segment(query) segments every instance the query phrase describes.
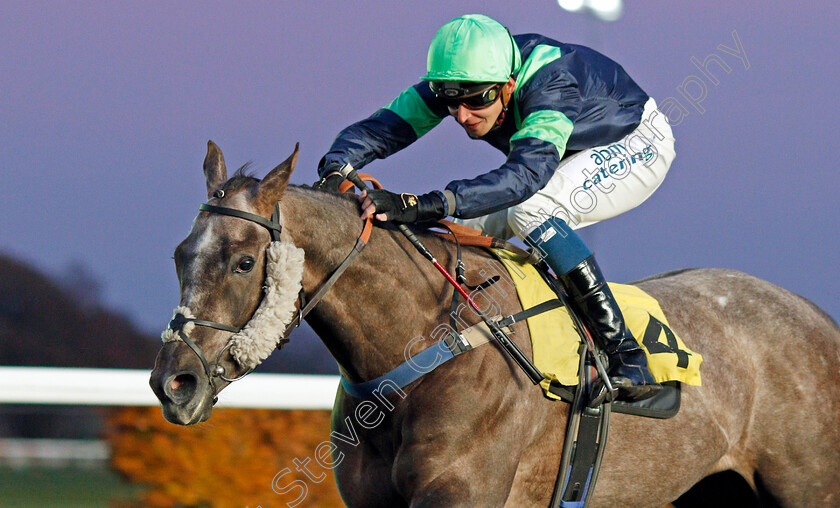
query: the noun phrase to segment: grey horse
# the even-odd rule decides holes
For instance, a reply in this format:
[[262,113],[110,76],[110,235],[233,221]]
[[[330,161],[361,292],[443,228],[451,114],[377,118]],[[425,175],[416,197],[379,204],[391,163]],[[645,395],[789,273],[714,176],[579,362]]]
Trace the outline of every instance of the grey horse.
[[[751,275],[724,269],[689,269],[654,276],[634,283],[658,300],[670,324],[690,349],[703,355],[702,387],[684,386],[680,414],[669,420],[655,420],[614,413],[610,437],[592,507],[663,507],[715,472],[732,471],[742,476],[766,505],[809,507],[840,505],[840,331],[834,321],[810,301]],[[402,389],[363,402],[338,389],[334,407],[331,458],[341,497],[349,507],[548,507],[560,462],[568,405],[546,399],[496,346],[484,346],[457,357]],[[415,353],[434,343],[433,331],[449,319],[450,285],[395,229],[375,227],[370,242],[307,318],[351,383],[374,379],[403,362],[409,341]],[[209,203],[269,217],[279,201],[280,242],[290,242],[306,252],[301,286],[308,297],[354,246],[362,226],[355,198],[288,185],[298,151],[260,180],[239,173],[229,180],[221,151],[211,141],[204,166]],[[259,308],[270,236],[263,226],[231,216],[201,212],[175,255],[182,305],[191,308],[199,318],[242,327]],[[150,381],[168,421],[186,426],[209,419],[215,393],[228,383],[219,378],[211,379],[195,352],[181,341],[171,341],[161,348]],[[190,336],[197,347],[229,373],[241,374],[244,370],[225,349],[232,332],[197,326]],[[466,279],[474,284],[496,274],[507,277],[504,267],[483,250],[465,248]],[[420,236],[442,264],[454,264],[454,246],[429,234]],[[515,324],[514,338],[522,350],[531,355],[527,325]],[[522,310],[513,292],[497,300],[504,315]],[[479,318],[467,312],[461,317],[471,325]],[[242,269],[246,259],[253,259],[251,271]]]

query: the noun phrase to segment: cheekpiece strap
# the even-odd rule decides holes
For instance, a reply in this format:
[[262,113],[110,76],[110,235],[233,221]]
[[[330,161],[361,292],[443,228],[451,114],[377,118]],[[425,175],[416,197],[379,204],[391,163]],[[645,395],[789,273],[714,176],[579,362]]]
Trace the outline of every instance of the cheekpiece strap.
[[271,228],[270,233],[273,241],[280,241],[280,234],[282,230],[282,227],[279,223],[280,214],[280,210],[279,201],[275,205],[274,211],[271,217],[271,223],[277,226],[277,229]]

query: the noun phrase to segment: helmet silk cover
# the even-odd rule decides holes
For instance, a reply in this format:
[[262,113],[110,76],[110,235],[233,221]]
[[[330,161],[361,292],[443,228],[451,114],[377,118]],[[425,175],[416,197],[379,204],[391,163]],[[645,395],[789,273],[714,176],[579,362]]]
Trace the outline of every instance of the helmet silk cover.
[[491,82],[501,83],[506,82],[521,63],[521,57],[508,30],[498,22],[484,15],[472,14],[453,19],[439,30],[433,39],[428,52],[427,63],[427,74],[420,79],[430,81],[470,82],[474,83]]

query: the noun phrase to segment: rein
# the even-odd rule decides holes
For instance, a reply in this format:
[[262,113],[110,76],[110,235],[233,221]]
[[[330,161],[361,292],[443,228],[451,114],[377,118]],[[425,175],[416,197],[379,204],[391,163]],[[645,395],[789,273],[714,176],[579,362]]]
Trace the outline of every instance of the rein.
[[372,230],[372,219],[368,218],[352,250],[345,258],[332,274],[320,285],[318,289],[307,302],[304,302],[303,290],[301,290],[299,301],[299,311],[287,327],[281,340],[281,345],[289,340],[287,335],[295,328],[299,326],[305,316],[316,306],[347,268],[353,260],[364,248],[369,240]]
[[[229,383],[236,381],[253,372],[254,368],[248,368],[245,372],[234,378],[227,377],[225,369],[221,362],[222,355],[234,345],[233,335],[219,352],[211,365],[200,348],[192,341],[184,330],[185,325],[190,323],[236,334],[244,330],[241,328],[185,315],[185,311],[177,312],[168,325],[168,329],[176,333],[176,340],[180,339],[196,354],[203,366],[213,393],[213,403],[217,402],[218,389],[214,383],[214,378],[219,378]],[[315,307],[368,243],[372,230],[372,221],[369,217],[365,222],[364,226],[353,248],[332,274],[324,281],[307,301],[302,287],[299,293],[297,306],[298,311],[283,333],[277,345],[278,350],[289,341],[289,335]],[[205,204],[200,204],[199,211],[230,216],[256,223],[268,229],[271,235],[272,242],[279,242],[282,226],[279,222],[280,210],[277,202],[270,220],[259,215],[232,208]],[[373,180],[377,186],[381,187],[377,181]]]
[[[218,390],[213,380],[217,377],[229,383],[239,380],[254,370],[253,365],[237,377],[228,377],[221,361],[223,355],[235,344],[234,337],[244,329],[221,323],[201,319],[191,316],[188,308],[179,308],[167,328],[173,332],[172,340],[182,340],[201,361],[213,394],[213,402],[217,401]],[[368,218],[353,248],[327,279],[323,281],[309,299],[305,299],[303,287],[298,294],[297,312],[286,327],[278,341],[277,349],[289,341],[289,335],[317,305],[367,244],[372,231],[372,219]],[[457,305],[459,284],[465,284],[464,269],[460,254],[460,243],[485,247],[505,247],[518,250],[515,246],[481,235],[478,231],[447,221],[442,221],[437,225],[449,231],[449,235],[441,235],[456,243],[458,252],[456,270],[456,278],[451,281],[456,286],[452,301],[453,306]],[[190,338],[184,327],[189,324],[197,325],[233,333],[211,364],[200,349]],[[270,219],[255,214],[232,208],[206,204],[200,204],[199,211],[229,216],[253,222],[266,228],[271,235],[272,242],[279,242],[283,226],[279,223],[280,211],[278,202]],[[357,175],[365,181],[371,182],[375,188],[382,188],[380,183],[368,175]],[[350,189],[354,184],[346,180],[339,189],[342,193]],[[356,391],[342,378],[343,383],[350,393]],[[496,281],[487,281],[487,286]],[[236,362],[241,363],[235,354]]]

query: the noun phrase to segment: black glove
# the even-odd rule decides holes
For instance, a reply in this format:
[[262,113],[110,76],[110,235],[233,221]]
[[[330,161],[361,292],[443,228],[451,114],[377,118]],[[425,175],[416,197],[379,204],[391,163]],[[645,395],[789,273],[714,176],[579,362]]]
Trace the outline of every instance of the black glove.
[[338,173],[333,173],[317,181],[313,184],[313,188],[316,189],[331,192],[339,192],[339,187],[344,180],[345,182],[345,178]]
[[407,193],[398,194],[382,189],[368,190],[368,195],[375,205],[377,214],[385,213],[389,221],[396,223],[408,223],[438,220],[446,216],[446,207],[444,201],[438,194],[433,192],[417,196]]
[[318,174],[323,176],[321,179],[313,184],[313,188],[331,192],[338,192],[339,186],[345,179],[339,172],[343,166],[343,165],[337,162],[332,162],[325,165],[325,155],[319,162]]

